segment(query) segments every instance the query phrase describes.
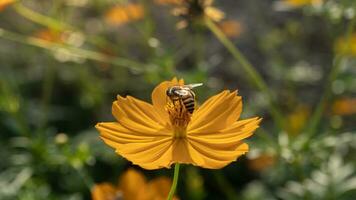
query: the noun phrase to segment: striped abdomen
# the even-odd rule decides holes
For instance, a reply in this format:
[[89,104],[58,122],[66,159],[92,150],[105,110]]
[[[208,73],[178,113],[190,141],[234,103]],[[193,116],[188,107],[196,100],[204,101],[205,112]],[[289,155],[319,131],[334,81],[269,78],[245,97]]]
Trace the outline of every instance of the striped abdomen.
[[195,103],[194,96],[192,95],[189,95],[182,97],[182,101],[185,107],[190,114],[192,114],[195,108]]

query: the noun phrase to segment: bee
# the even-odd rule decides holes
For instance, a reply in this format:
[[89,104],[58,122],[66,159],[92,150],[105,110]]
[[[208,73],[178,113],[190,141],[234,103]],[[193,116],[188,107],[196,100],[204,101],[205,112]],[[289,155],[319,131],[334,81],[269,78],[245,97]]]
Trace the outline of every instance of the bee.
[[178,101],[180,101],[184,106],[189,113],[192,114],[195,108],[195,94],[192,89],[203,85],[202,83],[194,83],[196,84],[191,84],[180,86],[174,86],[170,87],[166,90],[166,94],[173,102]]

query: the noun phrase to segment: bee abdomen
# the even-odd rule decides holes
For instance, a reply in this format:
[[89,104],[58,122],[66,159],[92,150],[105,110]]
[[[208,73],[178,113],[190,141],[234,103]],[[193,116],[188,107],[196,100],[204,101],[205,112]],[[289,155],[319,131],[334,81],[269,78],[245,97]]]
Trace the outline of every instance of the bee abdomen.
[[190,114],[192,114],[194,110],[195,106],[195,103],[193,98],[187,98],[183,100],[183,102],[186,108]]

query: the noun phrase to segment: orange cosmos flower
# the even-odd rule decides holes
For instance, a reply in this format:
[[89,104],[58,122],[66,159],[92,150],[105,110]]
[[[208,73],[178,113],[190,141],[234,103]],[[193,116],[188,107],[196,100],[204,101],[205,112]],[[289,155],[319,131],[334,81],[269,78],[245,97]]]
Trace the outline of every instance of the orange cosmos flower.
[[144,14],[144,9],[142,5],[140,4],[129,4],[125,5],[119,5],[112,8],[108,11],[107,11],[105,15],[105,19],[108,24],[115,25],[121,25],[125,24],[129,22],[135,21],[143,18]]
[[15,3],[16,0],[0,0],[0,11],[4,10],[6,7],[14,3]]
[[234,161],[240,156],[244,154],[248,151],[248,145],[241,141],[250,136],[257,129],[261,119],[257,117],[238,121],[242,110],[242,104],[241,97],[237,96],[237,92],[233,92],[226,90],[210,98],[192,113],[191,115],[180,101],[171,101],[166,94],[167,89],[172,86],[180,86],[184,85],[184,81],[175,78],[171,81],[164,81],[155,88],[152,93],[152,104],[147,103],[130,96],[126,98],[119,96],[112,106],[112,113],[118,122],[97,123],[96,128],[100,131],[100,135],[106,144],[116,149],[117,153],[143,168],[148,169],[170,168],[172,164],[177,163],[191,164],[205,168],[214,169],[221,168]]
[[170,190],[171,184],[171,180],[166,177],[160,177],[147,182],[143,174],[133,169],[129,169],[119,178],[119,182],[117,186],[110,183],[104,183],[96,184],[92,189],[92,200],[114,200],[118,199],[131,200],[165,200]]

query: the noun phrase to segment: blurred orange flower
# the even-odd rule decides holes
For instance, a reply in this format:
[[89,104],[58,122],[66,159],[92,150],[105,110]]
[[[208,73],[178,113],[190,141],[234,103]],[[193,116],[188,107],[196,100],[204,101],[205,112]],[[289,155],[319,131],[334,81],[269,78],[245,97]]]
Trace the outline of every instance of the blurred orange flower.
[[131,200],[165,200],[170,190],[171,184],[171,179],[164,177],[160,177],[147,182],[143,174],[133,169],[129,169],[119,178],[118,185],[116,186],[110,183],[103,183],[97,184],[93,187],[91,192],[93,200],[114,200],[118,199]]
[[335,51],[340,54],[346,54],[352,56],[356,56],[356,33],[353,33],[351,36],[350,41],[348,41],[348,39],[344,37],[337,39],[335,45]]
[[16,2],[16,0],[0,0],[0,11],[4,10],[6,7]]
[[167,89],[172,86],[180,86],[184,85],[184,80],[178,80],[175,78],[171,81],[164,81],[155,88],[152,93],[152,101],[153,105],[129,96],[125,98],[119,96],[112,106],[112,113],[118,122],[97,123],[96,127],[100,132],[102,138],[106,144],[116,149],[117,153],[143,168],[148,169],[170,168],[172,164],[177,163],[191,164],[205,168],[214,169],[221,168],[234,161],[240,156],[248,152],[248,145],[242,141],[244,139],[252,135],[255,130],[257,129],[261,119],[257,117],[244,120],[239,120],[242,109],[242,104],[241,97],[237,96],[237,92],[233,92],[226,90],[210,98],[191,114],[180,101],[171,101],[166,94]]
[[232,38],[237,37],[242,33],[243,29],[241,23],[235,20],[227,20],[220,22],[218,25],[222,32],[228,37]]
[[65,41],[63,32],[62,31],[58,31],[51,29],[45,28],[47,29],[42,29],[34,33],[33,36],[50,42],[61,43]]
[[249,159],[248,162],[248,167],[253,170],[256,171],[262,171],[274,165],[275,163],[275,157],[271,155],[266,154],[262,154],[255,158]]
[[142,19],[144,16],[144,7],[140,4],[136,4],[132,3],[132,4],[123,5],[119,5],[112,8],[108,10],[105,14],[105,20],[108,24],[115,25],[121,25],[134,21]]
[[295,7],[299,7],[309,5],[319,5],[324,1],[322,0],[284,0],[285,3],[291,6]]
[[338,115],[349,115],[356,114],[356,98],[343,98],[335,101],[332,106],[332,113]]

